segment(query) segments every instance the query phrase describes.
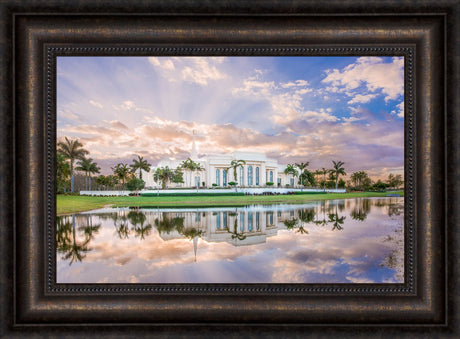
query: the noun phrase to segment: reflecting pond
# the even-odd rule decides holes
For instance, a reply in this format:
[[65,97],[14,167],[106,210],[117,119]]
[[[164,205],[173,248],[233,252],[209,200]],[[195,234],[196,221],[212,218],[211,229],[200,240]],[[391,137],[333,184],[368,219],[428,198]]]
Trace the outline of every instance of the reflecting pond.
[[56,229],[57,260],[57,283],[402,283],[404,279],[404,198],[363,198],[314,202],[302,204],[253,205],[241,207],[139,208],[107,208],[58,217]]

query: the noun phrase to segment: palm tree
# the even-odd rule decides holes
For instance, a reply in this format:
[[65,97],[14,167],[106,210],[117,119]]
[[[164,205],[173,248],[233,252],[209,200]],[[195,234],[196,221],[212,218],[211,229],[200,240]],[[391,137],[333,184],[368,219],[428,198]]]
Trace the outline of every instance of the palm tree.
[[90,154],[86,149],[82,148],[83,146],[77,139],[73,140],[65,137],[65,141],[58,142],[58,148],[57,152],[65,157],[70,160],[71,187],[71,192],[74,192],[74,176],[73,171],[74,161],[77,159],[83,159],[85,155]]
[[69,161],[67,163],[65,156],[61,154],[58,153],[56,159],[56,184],[56,188],[58,192],[66,192],[67,182],[67,181],[71,174]]
[[239,167],[243,168],[243,165],[247,163],[243,160],[232,160],[230,165],[227,169],[227,171],[231,169],[233,169],[234,178],[235,182],[238,182],[237,175],[237,168]]
[[157,182],[161,182],[162,184],[162,189],[166,188],[168,182],[173,180],[175,176],[175,172],[167,166],[163,168],[157,168],[154,174],[154,180]]
[[91,179],[89,175],[87,174],[92,174],[99,173],[100,169],[101,168],[97,166],[97,163],[93,162],[93,158],[84,158],[80,160],[76,163],[80,166],[75,167],[75,169],[80,171],[85,172],[85,189],[88,189],[88,176],[90,179],[89,190],[91,190]]
[[191,188],[192,186],[192,176],[193,172],[198,170],[202,170],[199,163],[194,162],[191,158],[189,158],[184,161],[182,161],[181,165],[178,167],[181,169],[188,170],[190,173],[190,179],[189,184]]
[[[318,170],[315,171],[315,175],[322,175],[323,177],[323,182],[322,180],[323,185],[323,189],[325,189],[326,179],[326,175],[329,171],[329,170],[323,167],[322,169]],[[320,181],[319,183],[321,183]]]
[[346,175],[343,165],[344,165],[344,162],[340,161],[334,162],[336,161],[332,161],[333,163],[333,169],[329,170],[329,172],[335,176],[336,184],[336,191],[338,186],[338,181],[339,175]]
[[289,174],[294,176],[294,178],[300,173],[295,169],[295,165],[293,164],[288,164],[285,169],[284,172],[285,174],[289,175]]
[[122,180],[123,186],[122,185],[123,191],[125,188],[125,181],[129,176],[130,171],[127,164],[122,163],[118,163],[114,168],[112,167],[114,174],[118,179]]
[[133,164],[129,166],[131,167],[133,172],[135,172],[138,168],[139,170],[139,179],[142,179],[142,170],[149,172],[150,170],[151,165],[145,160],[140,156],[138,154],[138,159],[133,159]]
[[318,170],[320,169],[314,171],[316,172],[312,173],[314,174],[316,183],[319,184],[320,182],[321,181],[317,178],[322,175],[323,175],[323,174],[322,170]]
[[90,174],[89,179],[89,190],[91,190],[91,175],[93,174],[100,173],[100,169],[102,169],[96,165],[98,164],[94,162],[91,162],[89,168],[88,173]]
[[296,163],[295,166],[300,169],[299,177],[299,179],[301,174],[302,176],[303,171],[309,166],[309,162],[304,162],[306,163],[300,162],[302,163]]

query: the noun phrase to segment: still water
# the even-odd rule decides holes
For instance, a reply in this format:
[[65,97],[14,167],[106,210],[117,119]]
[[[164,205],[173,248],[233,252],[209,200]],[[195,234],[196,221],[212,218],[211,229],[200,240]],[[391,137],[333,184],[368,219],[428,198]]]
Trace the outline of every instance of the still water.
[[403,224],[404,198],[363,198],[314,202],[303,204],[253,205],[242,207],[151,208],[108,208],[58,217],[56,230],[57,250],[57,283],[402,283],[404,279],[404,229]]

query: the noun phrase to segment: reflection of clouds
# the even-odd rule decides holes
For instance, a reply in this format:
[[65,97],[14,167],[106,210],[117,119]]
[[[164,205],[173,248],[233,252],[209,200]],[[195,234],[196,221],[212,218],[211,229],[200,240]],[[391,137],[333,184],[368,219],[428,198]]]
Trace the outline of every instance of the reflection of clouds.
[[[391,199],[372,199],[371,205],[365,222],[346,217],[342,231],[332,231],[330,225],[322,226],[311,223],[304,224],[310,234],[301,234],[295,231],[279,229],[276,236],[267,237],[265,243],[248,246],[234,246],[227,242],[215,242],[204,239],[198,239],[197,256],[197,263],[195,259],[193,240],[184,238],[162,239],[156,228],[143,240],[133,237],[121,240],[117,236],[111,219],[100,220],[93,214],[94,221],[103,225],[91,243],[92,250],[81,263],[76,263],[70,266],[58,257],[58,282],[107,282],[118,283],[122,282],[157,283],[183,282],[188,283],[200,282],[219,283],[231,282],[238,283],[276,282],[307,283],[344,282],[355,283],[378,282],[402,282],[404,270],[403,215],[388,216],[389,209],[383,202]],[[349,215],[359,200],[349,200],[344,204],[340,204],[344,210],[339,213],[339,217]],[[322,219],[322,203],[318,203],[315,208],[317,213],[314,220]],[[402,199],[391,200],[392,204],[401,206]],[[336,202],[330,201],[324,206],[335,207]]]

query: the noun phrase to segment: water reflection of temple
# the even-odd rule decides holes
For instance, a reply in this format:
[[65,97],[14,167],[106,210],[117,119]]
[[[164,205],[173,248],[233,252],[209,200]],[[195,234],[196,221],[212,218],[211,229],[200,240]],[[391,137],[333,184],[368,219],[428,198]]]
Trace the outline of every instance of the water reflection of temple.
[[227,242],[235,246],[241,246],[265,243],[267,237],[275,236],[279,229],[286,229],[283,221],[294,212],[293,205],[286,208],[281,208],[281,206],[272,206],[266,207],[260,206],[242,207],[228,207],[189,209],[164,209],[152,211],[147,209],[143,210],[150,222],[157,225],[167,224],[174,220],[181,220],[182,225],[168,232],[162,232],[161,227],[159,228],[160,237],[164,240],[180,239],[188,237],[184,230],[194,229],[199,232],[200,238],[209,242]]

